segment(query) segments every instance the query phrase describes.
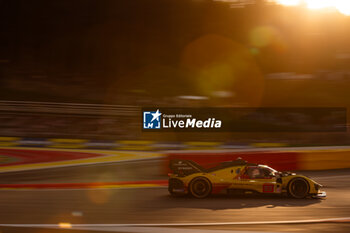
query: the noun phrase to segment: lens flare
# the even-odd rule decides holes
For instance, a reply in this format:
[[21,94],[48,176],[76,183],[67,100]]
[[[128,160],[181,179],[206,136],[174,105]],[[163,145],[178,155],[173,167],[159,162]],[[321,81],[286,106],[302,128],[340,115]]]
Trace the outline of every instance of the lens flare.
[[345,15],[350,15],[350,1],[344,0],[275,0],[275,2],[282,5],[289,6],[305,5],[308,9],[317,10],[321,9],[332,8],[337,10],[341,13]]
[[70,223],[66,222],[61,222],[58,224],[59,228],[72,228],[72,225]]
[[334,7],[334,0],[308,0],[306,1],[305,1],[308,8],[311,9],[320,9]]
[[280,4],[287,6],[296,6],[300,4],[301,4],[301,0],[276,0],[277,3]]
[[345,15],[350,15],[350,1],[338,0],[333,1],[336,3],[336,9],[340,12]]

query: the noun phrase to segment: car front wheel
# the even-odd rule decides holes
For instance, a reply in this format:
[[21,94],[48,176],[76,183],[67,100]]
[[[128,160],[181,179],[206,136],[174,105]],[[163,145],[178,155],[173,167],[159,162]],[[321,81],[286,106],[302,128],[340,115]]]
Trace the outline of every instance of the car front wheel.
[[290,182],[288,188],[288,192],[292,197],[297,198],[299,199],[304,198],[308,195],[309,191],[309,185],[307,181],[305,179],[301,178],[296,178],[291,181]]

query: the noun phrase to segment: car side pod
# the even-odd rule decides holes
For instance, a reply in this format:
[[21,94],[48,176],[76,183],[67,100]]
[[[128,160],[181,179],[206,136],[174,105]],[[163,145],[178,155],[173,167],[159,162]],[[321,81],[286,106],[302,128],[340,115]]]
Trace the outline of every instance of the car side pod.
[[313,196],[313,198],[326,198],[326,196],[327,196],[325,191],[320,191],[320,192]]

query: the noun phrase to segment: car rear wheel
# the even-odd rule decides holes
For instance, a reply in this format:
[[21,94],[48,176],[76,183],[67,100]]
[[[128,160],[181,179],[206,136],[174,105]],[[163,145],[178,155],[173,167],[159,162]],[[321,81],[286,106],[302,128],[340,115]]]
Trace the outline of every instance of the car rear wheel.
[[307,181],[305,179],[301,178],[296,178],[289,182],[288,191],[289,195],[295,198],[302,199],[300,198],[304,198],[308,195],[309,191],[309,185]]
[[182,181],[178,179],[171,178],[170,180],[169,178],[169,182],[168,189],[169,193],[173,196],[177,196],[185,194],[184,193],[184,185]]
[[203,177],[200,177],[196,178],[192,181],[191,182],[189,186],[191,195],[196,198],[205,198],[209,196],[211,194],[212,188],[211,184],[209,180]]

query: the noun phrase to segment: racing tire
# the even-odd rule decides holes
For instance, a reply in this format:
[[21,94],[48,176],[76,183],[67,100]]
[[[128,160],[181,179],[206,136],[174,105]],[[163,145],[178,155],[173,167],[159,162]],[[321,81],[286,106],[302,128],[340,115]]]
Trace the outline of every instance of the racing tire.
[[309,185],[307,181],[305,179],[301,178],[295,178],[289,182],[288,189],[288,194],[292,197],[299,199],[306,198],[309,193]]
[[211,194],[212,190],[212,186],[210,182],[207,178],[203,177],[197,177],[190,182],[189,189],[191,195],[196,198],[200,198],[199,199],[208,197]]
[[182,196],[183,194],[176,192],[174,192],[174,189],[180,188],[184,188],[184,185],[182,181],[177,179],[171,178],[173,179],[169,179],[168,190],[171,196]]

